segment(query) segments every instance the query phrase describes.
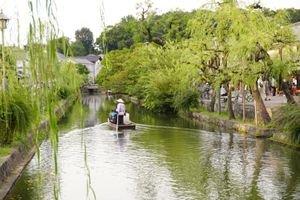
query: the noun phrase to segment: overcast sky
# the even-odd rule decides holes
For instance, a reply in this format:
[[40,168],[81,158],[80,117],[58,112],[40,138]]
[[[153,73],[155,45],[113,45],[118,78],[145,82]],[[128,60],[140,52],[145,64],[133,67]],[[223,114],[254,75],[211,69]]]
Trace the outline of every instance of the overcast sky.
[[[130,14],[136,16],[136,3],[142,0],[54,0],[57,6],[56,10],[56,14],[61,32],[66,36],[72,39],[75,37],[75,31],[84,27],[90,28],[94,35],[94,40],[101,33],[100,8],[102,1],[104,2],[105,22],[106,25],[112,25],[120,21],[121,18]],[[16,43],[17,39],[17,20],[19,15],[20,23],[21,43],[25,45],[28,29],[28,24],[30,19],[28,5],[28,0],[0,0],[0,7],[7,16],[11,19],[5,36],[6,43]],[[199,8],[210,0],[152,0],[155,8],[157,8],[158,13],[162,13],[169,10],[173,10],[177,8],[188,11]],[[262,5],[272,9],[285,8],[296,8],[300,9],[300,0],[261,0]],[[258,0],[243,0],[244,4],[256,2]],[[47,0],[38,0],[42,2]]]

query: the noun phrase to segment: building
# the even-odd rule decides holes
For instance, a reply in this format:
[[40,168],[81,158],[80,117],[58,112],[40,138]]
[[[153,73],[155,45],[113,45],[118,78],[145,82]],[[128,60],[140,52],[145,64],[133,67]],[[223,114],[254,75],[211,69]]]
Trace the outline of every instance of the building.
[[58,60],[61,62],[65,60],[69,60],[75,63],[76,64],[81,64],[85,65],[90,73],[89,74],[89,82],[91,83],[95,83],[95,79],[97,75],[100,71],[102,67],[100,60],[100,56],[94,55],[92,54],[85,56],[72,57],[66,58],[63,54],[59,53],[57,53],[58,57]]

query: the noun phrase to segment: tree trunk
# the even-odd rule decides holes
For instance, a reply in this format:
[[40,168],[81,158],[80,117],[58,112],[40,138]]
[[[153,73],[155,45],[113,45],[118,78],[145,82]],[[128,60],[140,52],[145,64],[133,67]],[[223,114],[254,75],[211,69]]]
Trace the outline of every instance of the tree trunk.
[[149,43],[152,42],[152,37],[151,30],[148,26],[146,29],[147,30],[148,40]]
[[257,125],[260,124],[266,124],[270,122],[271,120],[271,119],[268,112],[267,111],[264,103],[261,97],[261,95],[258,88],[257,81],[256,84],[254,91],[253,89],[253,93],[255,106],[255,120]]
[[228,82],[226,85],[226,88],[228,96],[227,103],[228,111],[229,119],[235,119],[235,116],[233,110],[232,97],[231,93]]
[[282,89],[286,97],[287,101],[287,103],[294,104],[296,105],[297,104],[294,98],[291,94],[288,87],[287,83],[284,81],[282,81]]
[[220,86],[219,86],[217,91],[215,92],[217,92],[218,104],[218,110],[217,108],[218,114],[221,114],[221,103],[220,90]]
[[211,101],[209,107],[209,112],[214,112],[215,102],[216,99],[215,90],[212,91]]
[[[282,80],[282,73],[279,74],[279,80],[280,78],[279,83],[281,84],[280,87],[283,91],[287,99],[287,103],[294,104],[296,105],[297,104],[290,92],[288,86],[286,82]],[[279,52],[281,63],[283,60],[283,47],[279,48]]]
[[245,105],[245,91],[243,82],[241,82],[240,89],[242,92],[242,116],[244,122],[246,118]]

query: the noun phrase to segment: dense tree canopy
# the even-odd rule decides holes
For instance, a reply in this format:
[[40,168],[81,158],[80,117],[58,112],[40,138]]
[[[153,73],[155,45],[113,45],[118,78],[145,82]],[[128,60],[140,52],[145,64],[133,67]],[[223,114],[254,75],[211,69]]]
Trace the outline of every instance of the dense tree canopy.
[[153,10],[150,15],[146,13],[146,9],[140,11],[140,16],[138,19],[132,16],[125,17],[116,25],[107,27],[106,31],[102,32],[100,36],[96,40],[96,44],[100,46],[103,50],[105,47],[108,51],[126,48],[128,48],[133,45],[140,42],[145,43],[152,42],[156,43],[160,45],[164,45],[168,41],[179,41],[189,36],[186,29],[188,20],[196,13],[194,12],[185,12],[180,10],[172,11],[165,13],[161,15],[156,15]]
[[[152,110],[161,111],[176,111],[183,110],[192,106],[197,102],[199,85],[208,82],[217,92],[222,83],[229,92],[229,85],[236,85],[241,82],[249,87],[255,99],[257,122],[268,123],[270,119],[258,90],[257,81],[260,77],[267,80],[273,77],[278,81],[280,77],[286,77],[292,66],[288,63],[292,60],[291,56],[282,57],[281,63],[269,55],[269,51],[283,49],[287,51],[295,42],[291,29],[287,12],[283,11],[270,12],[257,5],[253,5],[246,8],[240,8],[237,1],[227,0],[222,3],[213,4],[214,10],[199,9],[190,13],[176,10],[162,15],[147,14],[149,7],[140,7],[139,20],[130,16],[131,26],[129,26],[128,20],[123,19],[121,23],[110,28],[106,33],[112,32],[118,33],[119,38],[110,38],[111,34],[106,35],[106,41],[103,37],[99,41],[108,43],[116,39],[112,44],[123,44],[126,39],[130,38],[128,45],[115,45],[106,56],[104,69],[100,73],[97,79],[99,84],[114,91],[137,96],[144,99],[144,106]],[[230,119],[234,117],[233,106],[229,100],[227,106]],[[126,36],[122,30],[130,30]]]
[[84,56],[88,54],[89,53],[86,49],[81,41],[76,40],[76,41],[71,43],[71,55],[76,56]]
[[81,29],[76,31],[75,34],[76,41],[80,41],[85,49],[86,52],[88,53],[92,53],[93,51],[93,33],[89,30],[91,29],[87,28],[84,27],[82,28]]
[[58,38],[57,41],[57,51],[60,53],[67,55],[69,52],[70,54],[70,39],[66,37],[63,36],[63,37]]

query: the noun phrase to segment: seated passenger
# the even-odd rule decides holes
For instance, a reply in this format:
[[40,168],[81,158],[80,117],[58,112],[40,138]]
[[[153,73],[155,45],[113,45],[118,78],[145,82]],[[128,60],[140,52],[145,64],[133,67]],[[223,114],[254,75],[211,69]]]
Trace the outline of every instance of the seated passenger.
[[116,124],[117,122],[117,112],[114,110],[112,110],[109,116],[109,118],[110,122]]

